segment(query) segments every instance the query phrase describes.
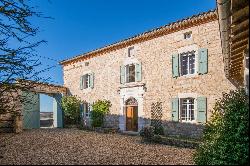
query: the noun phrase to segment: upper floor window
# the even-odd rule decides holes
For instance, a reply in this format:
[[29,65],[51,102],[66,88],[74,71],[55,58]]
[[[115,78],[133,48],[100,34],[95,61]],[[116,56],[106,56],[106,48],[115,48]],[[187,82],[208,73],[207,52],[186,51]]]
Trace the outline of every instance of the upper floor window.
[[181,121],[187,122],[195,120],[194,115],[194,98],[181,98],[180,101],[180,117]]
[[135,63],[131,63],[124,65],[120,66],[120,83],[122,84],[134,82],[140,82],[142,79],[142,70],[141,63],[137,63],[139,62]]
[[194,74],[195,72],[195,51],[190,51],[192,52],[188,52],[180,54],[180,61],[181,67],[180,65],[181,75],[185,75]]
[[86,74],[80,77],[80,89],[82,89],[93,88],[94,84],[94,77],[93,73],[89,73],[87,74]]
[[135,65],[134,64],[130,64],[125,66],[126,74],[126,83],[133,82],[135,82]]
[[184,39],[190,39],[192,36],[192,32],[188,32],[184,33]]
[[[202,75],[208,73],[208,49],[204,48],[199,48],[199,49],[192,46],[191,48],[190,46],[188,47],[183,49],[183,48],[178,50],[178,53],[176,53],[172,54],[172,77],[175,78],[179,77],[180,76],[189,75],[202,74]],[[189,50],[193,50],[194,51],[189,51]]]
[[90,87],[90,74],[85,74],[83,77],[83,88],[85,89]]
[[89,62],[85,62],[85,66],[89,66]]
[[134,55],[134,47],[129,47],[128,50],[128,57],[133,57]]

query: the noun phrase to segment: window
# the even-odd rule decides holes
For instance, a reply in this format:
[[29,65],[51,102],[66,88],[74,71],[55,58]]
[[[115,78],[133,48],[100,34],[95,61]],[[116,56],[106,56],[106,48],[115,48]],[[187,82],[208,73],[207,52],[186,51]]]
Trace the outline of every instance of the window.
[[89,103],[84,104],[85,108],[84,109],[84,113],[85,117],[89,118],[92,110],[92,105]]
[[89,66],[89,62],[85,62],[85,66]]
[[126,74],[126,83],[133,82],[135,82],[135,65],[134,64],[130,64],[125,66]]
[[83,88],[86,89],[90,87],[90,74],[85,74],[83,77]]
[[190,39],[192,36],[192,32],[186,32],[188,33],[184,33],[184,39]]
[[187,122],[194,121],[195,117],[194,119],[194,98],[181,98],[180,101],[180,115],[181,121]]
[[128,57],[133,57],[134,55],[134,47],[129,47],[128,50]]
[[181,75],[185,75],[194,74],[195,72],[195,51],[190,51],[192,52],[188,52],[180,54],[180,58],[181,70]]

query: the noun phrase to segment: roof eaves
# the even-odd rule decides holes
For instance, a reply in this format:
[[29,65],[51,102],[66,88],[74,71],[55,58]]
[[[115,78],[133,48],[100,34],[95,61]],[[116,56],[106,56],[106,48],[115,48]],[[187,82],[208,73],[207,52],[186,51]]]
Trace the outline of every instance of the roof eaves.
[[137,38],[142,37],[148,35],[153,35],[153,34],[162,30],[166,28],[172,28],[176,26],[180,25],[180,23],[186,22],[190,21],[195,18],[198,19],[199,19],[207,15],[211,14],[215,14],[217,15],[215,8],[214,10],[210,10],[206,12],[199,13],[199,14],[188,17],[181,20],[178,20],[176,21],[154,29],[150,30],[144,32],[133,36],[125,39],[120,40],[116,42],[105,46],[100,48],[95,49],[89,52],[75,56],[71,58],[64,60],[60,62],[58,62],[62,65],[65,65],[63,64],[68,63],[76,59],[80,59],[83,57],[87,56],[91,54],[97,53],[99,51],[103,50],[108,49],[115,46],[119,46],[119,45],[124,43],[125,42],[130,42],[128,41],[139,39]]

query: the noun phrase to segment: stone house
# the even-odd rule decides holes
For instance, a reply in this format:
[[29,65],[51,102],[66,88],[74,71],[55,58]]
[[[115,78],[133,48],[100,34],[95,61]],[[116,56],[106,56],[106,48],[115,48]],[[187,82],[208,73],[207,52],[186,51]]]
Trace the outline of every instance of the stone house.
[[225,77],[218,19],[216,11],[209,11],[152,30],[118,42],[75,57],[60,62],[63,68],[64,80],[64,86],[68,88],[71,94],[77,96],[86,102],[83,105],[83,115],[84,123],[89,124],[89,120],[91,109],[91,104],[98,99],[106,99],[111,101],[112,105],[110,112],[106,119],[105,125],[119,128],[122,131],[131,131],[138,132],[144,126],[149,124],[153,121],[160,120],[166,134],[191,136],[195,137],[201,135],[203,124],[208,121],[217,98],[221,97],[223,92],[227,92],[236,87]]

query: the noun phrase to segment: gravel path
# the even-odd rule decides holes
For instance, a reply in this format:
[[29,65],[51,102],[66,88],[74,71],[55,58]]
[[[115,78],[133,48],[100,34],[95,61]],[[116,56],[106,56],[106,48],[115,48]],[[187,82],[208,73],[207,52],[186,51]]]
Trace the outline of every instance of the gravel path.
[[193,164],[192,157],[194,150],[182,148],[178,148],[164,145],[150,144],[144,144],[140,143],[140,138],[136,136],[129,136],[117,134],[103,134],[92,132],[88,132],[75,129],[39,129],[37,130],[29,130],[17,135],[11,134],[0,134],[0,165],[7,164],[20,164],[24,165],[29,164],[104,164],[162,164],[166,165],[173,164],[177,165],[188,164]]

